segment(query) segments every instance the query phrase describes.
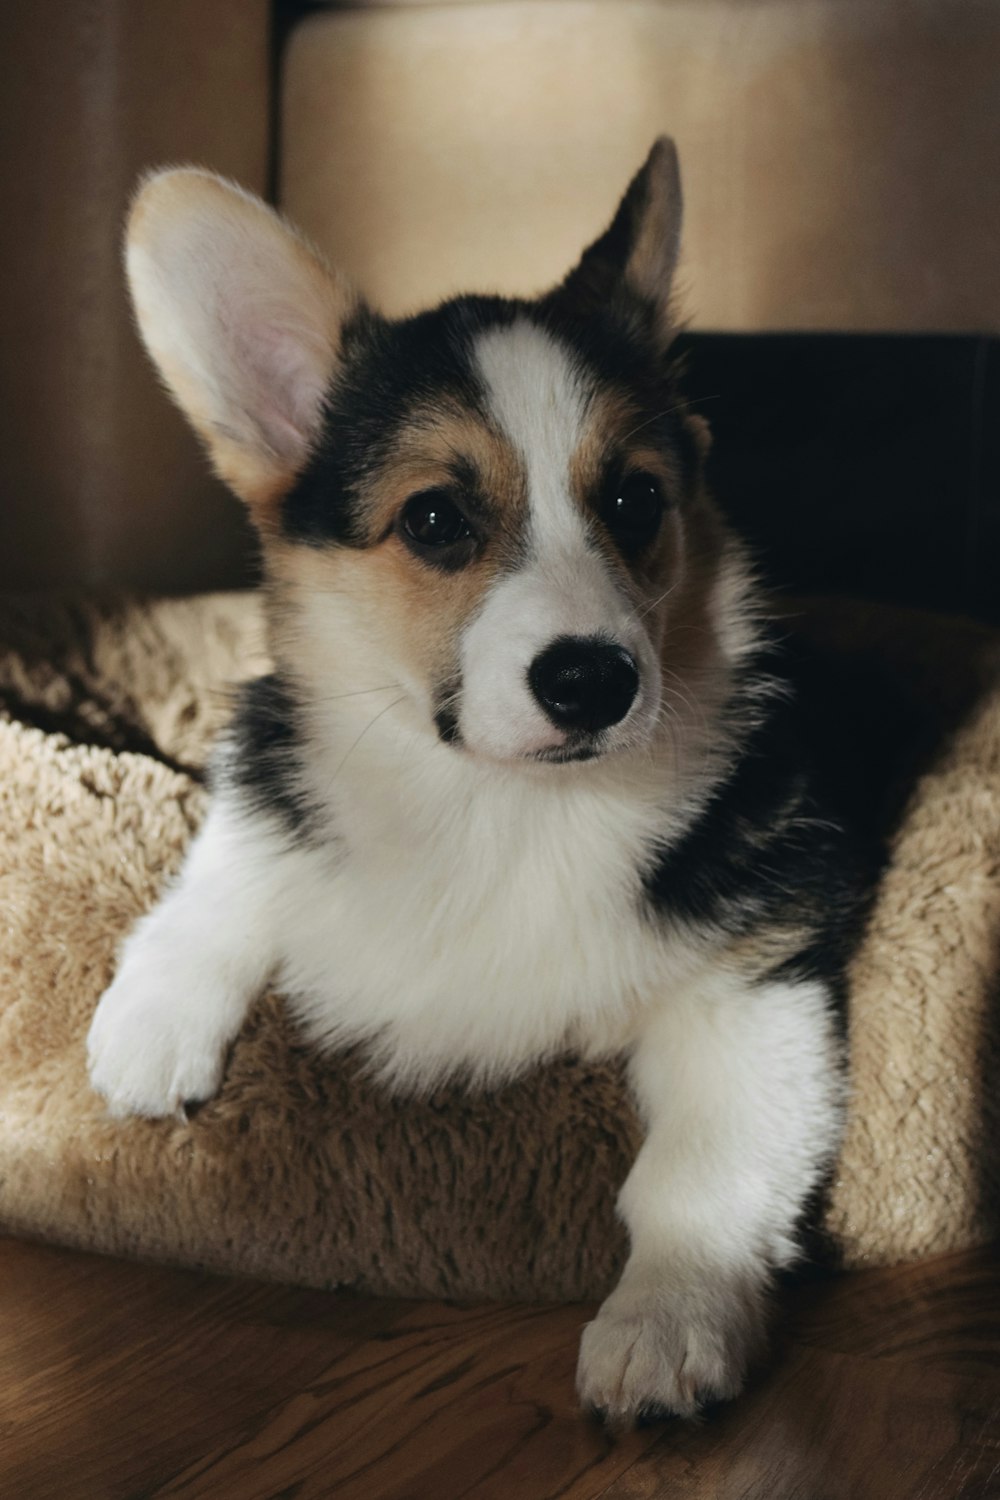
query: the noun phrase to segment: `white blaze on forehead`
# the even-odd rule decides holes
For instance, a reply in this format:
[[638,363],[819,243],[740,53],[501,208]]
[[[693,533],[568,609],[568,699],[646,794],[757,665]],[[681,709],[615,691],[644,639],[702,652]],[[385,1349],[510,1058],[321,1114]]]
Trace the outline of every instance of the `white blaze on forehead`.
[[563,745],[567,734],[551,722],[531,692],[528,673],[535,658],[560,637],[598,637],[618,643],[631,652],[640,666],[642,688],[628,721],[652,723],[659,704],[659,688],[650,643],[598,550],[589,544],[586,517],[573,497],[570,476],[573,457],[586,433],[590,404],[585,379],[567,350],[541,328],[524,319],[481,335],[474,346],[474,362],[484,386],[490,415],[525,467],[529,507],[528,548],[523,564],[494,583],[462,637],[460,660],[462,686],[459,728],[468,748],[503,758],[536,753]]
[[523,319],[508,326],[489,330],[478,338],[474,347],[474,362],[485,388],[489,413],[524,463],[527,479],[532,540],[539,552],[581,543],[585,537],[584,522],[570,495],[570,465],[586,429],[589,402],[583,379],[569,352],[544,330]]

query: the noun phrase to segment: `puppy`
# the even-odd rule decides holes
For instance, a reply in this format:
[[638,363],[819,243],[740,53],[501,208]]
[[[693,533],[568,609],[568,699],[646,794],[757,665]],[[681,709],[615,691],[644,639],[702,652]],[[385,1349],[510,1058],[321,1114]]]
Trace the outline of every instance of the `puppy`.
[[262,538],[273,673],[246,687],[214,762],[212,805],[179,878],[132,933],[88,1035],[90,1078],[114,1114],[169,1115],[219,1089],[227,1048],[264,985],[280,986],[303,1032],[323,1048],[362,1043],[390,1085],[424,1089],[451,1077],[489,1087],[561,1053],[625,1056],[646,1139],[618,1200],[632,1246],[622,1279],[583,1334],[577,1381],[582,1402],[621,1424],[653,1410],[684,1414],[737,1392],[762,1335],[769,1280],[796,1255],[796,1227],[836,1150],[844,1094],[837,1008],[847,952],[865,905],[863,871],[850,836],[831,813],[781,647],[765,622],[751,568],[704,489],[705,428],[680,398],[669,354],[676,327],[670,296],[682,218],[676,151],[662,138],[630,185],[611,224],[559,286],[533,301],[464,295],[403,321],[381,318],[267,206],[203,170],[167,170],[144,183],[129,221],[126,265],[141,334],[167,386],[203,439],[219,474],[247,504]]

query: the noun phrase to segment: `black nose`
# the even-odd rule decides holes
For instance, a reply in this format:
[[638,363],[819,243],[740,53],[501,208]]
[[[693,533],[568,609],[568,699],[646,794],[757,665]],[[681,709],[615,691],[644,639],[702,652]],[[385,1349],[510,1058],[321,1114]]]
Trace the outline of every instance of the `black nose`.
[[595,732],[617,723],[625,717],[635,698],[639,685],[639,675],[634,658],[623,648],[598,639],[578,637],[565,637],[557,640],[536,657],[529,670],[529,682],[533,693],[548,717],[557,727]]

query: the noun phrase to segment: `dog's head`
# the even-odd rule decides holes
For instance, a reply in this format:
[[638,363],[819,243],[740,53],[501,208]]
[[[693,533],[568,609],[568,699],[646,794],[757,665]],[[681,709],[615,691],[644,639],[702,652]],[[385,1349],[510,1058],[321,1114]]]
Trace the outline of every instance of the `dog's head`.
[[151,177],[137,197],[129,225],[126,262],[141,333],[169,388],[206,443],[218,472],[248,504],[262,536],[270,586],[314,689],[325,673],[345,695],[398,683],[415,722],[457,749],[498,760],[580,761],[650,744],[661,719],[672,673],[718,648],[721,534],[701,487],[704,430],[676,394],[666,354],[674,333],[670,296],[679,243],[681,197],[675,149],[663,138],[632,182],[611,225],[557,288],[533,301],[463,296],[416,317],[391,322],[374,313],[270,208],[211,174],[183,168]]

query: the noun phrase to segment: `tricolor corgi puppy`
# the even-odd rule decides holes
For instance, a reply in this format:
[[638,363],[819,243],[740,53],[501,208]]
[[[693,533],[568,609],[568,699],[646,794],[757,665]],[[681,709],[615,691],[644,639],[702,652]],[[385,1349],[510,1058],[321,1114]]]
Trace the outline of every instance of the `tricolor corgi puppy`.
[[533,301],[465,295],[402,321],[381,318],[267,206],[208,172],[184,169],[155,174],[141,189],[128,226],[127,267],[141,333],[169,389],[204,440],[218,472],[247,504],[262,538],[273,673],[247,686],[214,763],[212,806],[178,880],[132,934],[88,1036],[91,1080],[116,1115],[166,1116],[218,1090],[228,1047],[264,985],[280,986],[303,1032],[323,1048],[362,1043],[390,1085],[424,1089],[451,1077],[489,1087],[561,1053],[625,1057],[647,1135],[618,1201],[632,1244],[621,1282],[583,1333],[577,1381],[582,1402],[618,1422],[735,1395],[761,1337],[769,1280],[795,1256],[797,1223],[836,1151],[844,1094],[837,998],[864,895],[851,841],[826,807],[779,648],[764,622],[748,562],[704,489],[705,428],[680,399],[670,358],[681,199],[675,149],[657,141],[609,226],[560,285]]

